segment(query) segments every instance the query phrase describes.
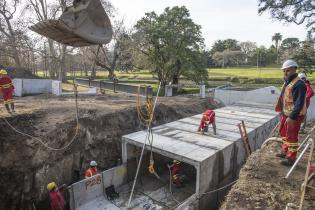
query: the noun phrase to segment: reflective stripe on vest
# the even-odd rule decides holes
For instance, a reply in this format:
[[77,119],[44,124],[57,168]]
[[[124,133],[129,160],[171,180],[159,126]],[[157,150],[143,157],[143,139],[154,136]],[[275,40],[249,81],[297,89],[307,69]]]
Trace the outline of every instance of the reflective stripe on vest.
[[[283,113],[287,116],[289,116],[293,110],[294,109],[293,96],[292,91],[293,93],[293,88],[296,83],[296,82],[300,80],[297,76],[295,79],[294,79],[285,87],[283,99]],[[299,114],[300,116],[303,115],[303,117],[306,113],[306,98],[304,99],[305,101],[303,107]]]
[[11,87],[12,86],[14,85],[11,83],[8,84],[0,85],[0,89],[6,89]]

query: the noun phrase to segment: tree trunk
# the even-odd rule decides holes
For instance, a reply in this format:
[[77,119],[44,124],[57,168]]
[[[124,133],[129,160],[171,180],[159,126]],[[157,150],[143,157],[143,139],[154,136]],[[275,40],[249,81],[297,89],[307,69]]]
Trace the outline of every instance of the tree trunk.
[[50,55],[50,60],[51,58],[49,73],[50,74],[50,78],[55,79],[56,77],[56,70],[58,66],[56,55],[55,49],[54,47],[53,40],[49,39],[48,39]]
[[20,68],[21,67],[21,63],[18,51],[16,45],[16,43],[15,38],[12,38],[11,48],[13,53],[13,56],[16,67]]
[[65,81],[66,77],[64,76],[66,76],[65,71],[65,64],[66,50],[66,46],[64,45],[62,45],[61,53],[60,57],[61,57],[60,61],[60,65],[58,69],[58,80],[61,81]]

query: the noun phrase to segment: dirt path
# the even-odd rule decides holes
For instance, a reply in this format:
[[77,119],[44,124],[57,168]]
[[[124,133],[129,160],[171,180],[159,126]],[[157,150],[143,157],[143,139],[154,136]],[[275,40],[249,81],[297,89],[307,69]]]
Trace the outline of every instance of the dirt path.
[[[304,179],[308,155],[305,156],[292,175],[289,179],[284,179],[285,175],[289,171],[290,167],[283,166],[279,163],[280,159],[274,156],[280,149],[280,144],[276,143],[271,143],[264,148],[252,154],[240,172],[239,179],[227,196],[225,201],[220,209],[225,210],[279,210],[285,209],[287,203],[292,203],[298,205],[300,200],[300,187]],[[313,195],[308,197],[305,201],[304,210],[315,210],[315,192]],[[315,125],[315,121],[312,124],[308,126],[307,131],[309,131],[311,127]],[[304,134],[299,136],[301,141],[306,135]]]

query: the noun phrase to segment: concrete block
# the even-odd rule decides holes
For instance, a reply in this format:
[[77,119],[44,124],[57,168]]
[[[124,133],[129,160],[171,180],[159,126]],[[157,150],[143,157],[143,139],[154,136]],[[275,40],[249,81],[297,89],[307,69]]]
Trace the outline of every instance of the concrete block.
[[13,79],[13,84],[15,89],[14,90],[14,95],[19,97],[23,96],[23,79]]
[[126,165],[121,165],[102,172],[103,184],[104,189],[112,185],[114,185],[116,189],[117,188],[121,186],[127,182],[127,169]]
[[205,85],[201,85],[199,86],[200,88],[200,96],[201,98],[205,98],[206,96],[205,92],[206,90]]
[[52,94],[59,96],[62,95],[62,85],[61,81],[59,81],[53,80],[52,83]]
[[97,88],[95,87],[90,87],[87,93],[90,94],[97,94]]
[[42,79],[23,79],[23,95],[26,94],[36,94],[47,93],[51,93],[52,91],[52,80]]
[[173,92],[172,86],[168,85],[166,85],[165,88],[165,96],[167,97],[171,97]]

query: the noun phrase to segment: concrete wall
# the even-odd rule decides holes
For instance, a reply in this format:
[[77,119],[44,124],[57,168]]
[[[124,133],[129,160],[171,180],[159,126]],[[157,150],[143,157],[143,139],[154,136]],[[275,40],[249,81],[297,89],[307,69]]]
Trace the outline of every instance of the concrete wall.
[[247,101],[259,103],[271,104],[275,104],[277,98],[280,94],[280,90],[273,86],[269,86],[271,87],[267,87],[254,90],[250,91],[241,91],[225,89],[216,89],[215,92],[215,99],[216,99],[224,103],[225,106],[241,101]]
[[15,79],[14,78],[13,83],[15,87],[15,95],[17,96],[21,96],[31,94],[50,93],[52,93],[52,80],[46,79]]
[[[120,186],[125,183],[126,183],[127,179],[127,170],[126,165],[122,165],[110,169],[103,172],[97,175],[81,181],[74,184],[69,187],[70,199],[70,209],[73,210],[77,209],[81,206],[85,205],[88,203],[92,202],[97,199],[105,200],[105,188],[109,187],[110,185],[114,185],[116,188]],[[97,208],[95,205],[95,209]]]
[[13,83],[15,88],[14,95],[17,96],[30,95],[34,94],[51,93],[57,95],[62,95],[62,83],[59,81],[52,80],[46,79],[20,79],[18,78],[13,80]]
[[[230,105],[240,101],[248,101],[252,102],[270,104],[274,105],[275,104],[277,99],[280,95],[280,90],[275,87],[271,86],[269,87],[261,88],[256,90],[248,91],[242,91],[223,89],[216,89],[215,92],[215,99],[221,101],[225,106]],[[310,121],[315,119],[315,97],[311,97],[311,103],[308,109],[307,117],[307,121]]]

